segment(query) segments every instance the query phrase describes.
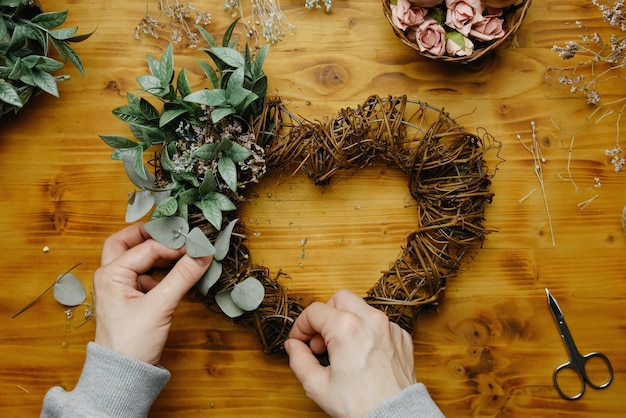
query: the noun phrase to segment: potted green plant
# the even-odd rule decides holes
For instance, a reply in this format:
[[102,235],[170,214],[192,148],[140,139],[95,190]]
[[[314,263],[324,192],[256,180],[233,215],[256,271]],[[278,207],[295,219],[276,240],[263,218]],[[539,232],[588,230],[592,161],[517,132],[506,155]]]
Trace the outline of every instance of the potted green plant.
[[[59,95],[57,82],[69,79],[69,75],[54,75],[53,73],[63,68],[69,60],[83,75],[84,69],[81,60],[70,44],[83,41],[90,37],[93,32],[77,36],[77,28],[59,28],[66,20],[69,11],[44,12],[36,0],[0,0],[0,116],[12,111],[17,112],[25,105],[29,98],[43,91],[56,97]],[[51,46],[56,50],[60,60],[49,57]]]

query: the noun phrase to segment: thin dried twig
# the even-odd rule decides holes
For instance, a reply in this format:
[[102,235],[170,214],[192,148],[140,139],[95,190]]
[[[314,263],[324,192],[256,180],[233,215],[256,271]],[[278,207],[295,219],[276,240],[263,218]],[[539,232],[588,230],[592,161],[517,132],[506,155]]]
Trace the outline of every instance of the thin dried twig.
[[[263,113],[253,126],[258,144],[265,148],[267,169],[287,170],[292,173],[302,169],[317,185],[327,184],[339,170],[356,170],[379,161],[395,166],[407,175],[410,194],[417,204],[417,228],[409,236],[399,255],[368,292],[365,300],[371,305],[384,311],[392,321],[409,331],[413,329],[417,314],[424,308],[438,303],[449,279],[456,277],[492,229],[483,226],[485,205],[494,197],[489,190],[492,175],[484,162],[485,153],[497,143],[486,133],[481,137],[466,132],[443,111],[422,102],[409,100],[405,96],[383,98],[372,96],[359,106],[339,110],[335,116],[318,121],[310,121],[294,116],[279,98],[268,98]],[[249,276],[255,277],[265,284],[266,296],[259,309],[243,316],[242,321],[254,327],[265,351],[269,353],[282,352],[284,342],[295,319],[304,309],[303,303],[289,295],[281,280],[286,275],[280,272],[272,279],[267,268],[252,264],[242,233],[232,240],[228,258],[223,261],[224,273],[205,300],[212,306],[211,294],[227,288]],[[203,223],[201,215],[196,215],[195,222]]]

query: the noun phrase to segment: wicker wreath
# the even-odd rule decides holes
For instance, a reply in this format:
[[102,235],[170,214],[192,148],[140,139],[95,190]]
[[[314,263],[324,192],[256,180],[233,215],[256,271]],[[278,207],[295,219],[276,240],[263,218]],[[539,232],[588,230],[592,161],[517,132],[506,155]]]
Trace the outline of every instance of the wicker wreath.
[[[449,280],[463,269],[491,230],[483,226],[485,205],[492,200],[493,195],[489,190],[492,176],[485,164],[484,154],[497,143],[486,133],[481,137],[468,133],[443,111],[422,102],[410,100],[404,96],[383,98],[371,96],[359,107],[342,109],[331,118],[313,122],[295,117],[279,98],[268,98],[263,113],[254,125],[257,142],[265,146],[267,169],[302,170],[318,185],[326,184],[339,170],[357,170],[378,161],[395,166],[407,175],[410,194],[417,203],[417,229],[410,233],[398,256],[367,293],[367,303],[385,312],[391,320],[409,332],[413,330],[417,315],[423,308],[437,304]],[[245,241],[245,225],[237,225],[239,233],[234,234],[228,256],[223,262],[224,270],[220,280],[202,300],[211,308],[215,303],[213,295],[253,275],[265,285],[265,298],[259,308],[242,316],[236,320],[254,327],[266,354],[282,352],[284,342],[295,319],[304,309],[303,303],[290,295],[280,279],[287,274],[280,271],[272,277],[268,268],[253,263]],[[207,223],[200,215],[190,217],[191,223],[200,226]],[[236,214],[229,213],[227,217],[235,218]]]
[[430,53],[426,51],[420,51],[419,47],[415,42],[408,39],[404,31],[393,24],[391,10],[391,4],[390,0],[382,0],[383,11],[391,26],[395,34],[404,44],[417,51],[423,56],[428,58],[446,62],[463,63],[470,63],[488,54],[502,44],[511,40],[518,30],[522,23],[531,4],[532,0],[521,0],[512,6],[508,7],[503,10],[504,14],[504,19],[503,28],[506,34],[502,37],[492,41],[476,43],[473,53],[468,56],[449,56],[445,55],[439,56]]

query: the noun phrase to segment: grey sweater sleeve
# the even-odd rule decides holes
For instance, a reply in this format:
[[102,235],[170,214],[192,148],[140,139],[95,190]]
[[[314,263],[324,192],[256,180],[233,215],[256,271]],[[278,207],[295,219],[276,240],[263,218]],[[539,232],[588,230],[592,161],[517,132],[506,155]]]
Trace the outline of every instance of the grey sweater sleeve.
[[81,376],[74,390],[68,392],[60,387],[54,387],[49,390],[44,398],[41,418],[58,417],[146,417],[152,404],[170,378],[170,373],[165,369],[133,359],[122,354],[90,342],[87,347],[87,355]]
[[365,418],[412,418],[423,417],[434,418],[445,417],[431,398],[425,386],[420,383],[416,383],[383,402],[368,414]]

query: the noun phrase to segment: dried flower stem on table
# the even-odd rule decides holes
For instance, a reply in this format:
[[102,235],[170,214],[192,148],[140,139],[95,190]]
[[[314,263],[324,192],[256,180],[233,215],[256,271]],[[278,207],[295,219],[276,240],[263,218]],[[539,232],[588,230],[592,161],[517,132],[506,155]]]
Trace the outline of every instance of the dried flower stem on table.
[[[533,170],[537,178],[541,188],[550,229],[552,244],[554,246],[556,245],[551,216],[546,193],[543,175],[542,164],[546,163],[546,160],[537,141],[536,130],[536,126],[534,121],[531,121],[531,128],[532,132],[530,145],[525,144],[522,140],[521,136],[517,134],[517,138],[521,145],[531,154],[533,161]],[[521,199],[520,200],[520,204],[527,196]]]
[[246,13],[242,4],[242,0],[224,0],[224,6],[225,10],[233,15],[231,17],[241,17],[243,23],[248,37],[254,40],[255,43],[259,43],[259,33],[268,43],[274,43],[283,39],[284,35],[293,33],[295,26],[291,24],[282,11],[279,0],[250,0],[251,7],[250,14],[250,18],[245,18]]
[[[150,14],[148,2],[146,5],[146,14],[142,20],[138,23],[135,29],[135,38],[138,40],[141,34],[146,34],[158,39],[161,32],[169,32],[170,41],[175,44],[179,44],[185,39],[187,40],[186,47],[193,48],[197,47],[199,40],[198,33],[193,29],[194,25],[200,25],[205,26],[209,24],[211,20],[211,14],[198,9],[188,1],[182,3],[177,0],[157,0],[157,7],[159,11],[159,15],[155,17]],[[159,19],[163,13],[167,17],[168,23],[162,23]]]
[[[572,182],[577,191],[578,187],[571,174],[571,161],[576,135],[592,120],[597,123],[613,115],[616,119],[616,143],[614,147],[606,150],[606,155],[611,157],[610,161],[616,172],[620,172],[626,163],[620,143],[620,131],[621,117],[626,107],[626,97],[621,97],[608,102],[602,102],[603,95],[615,90],[614,82],[625,79],[626,73],[626,36],[619,34],[611,34],[608,44],[598,32],[590,33],[582,22],[577,21],[578,27],[586,32],[580,36],[578,41],[569,41],[563,46],[554,45],[552,50],[565,60],[571,60],[582,57],[582,60],[572,65],[563,67],[549,67],[547,75],[548,81],[551,73],[556,73],[558,83],[567,87],[570,93],[582,95],[588,104],[597,106],[586,119],[584,123],[575,131],[570,140],[567,170],[568,176],[567,180]],[[593,4],[601,11],[603,20],[613,27],[618,27],[622,32],[626,31],[626,13],[623,0],[608,1],[600,0],[593,0]],[[603,85],[608,85],[607,89],[603,92]]]

